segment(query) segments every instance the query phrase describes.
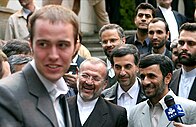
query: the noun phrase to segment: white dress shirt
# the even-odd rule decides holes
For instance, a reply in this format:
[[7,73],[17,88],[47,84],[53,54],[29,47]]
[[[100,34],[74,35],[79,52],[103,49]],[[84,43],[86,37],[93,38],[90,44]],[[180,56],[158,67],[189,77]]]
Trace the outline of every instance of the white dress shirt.
[[122,89],[120,85],[119,86],[117,92],[117,105],[124,107],[127,111],[127,115],[128,115],[127,117],[129,118],[129,112],[131,108],[135,105],[136,105],[139,92],[139,84],[137,79],[136,78],[135,82],[131,88],[126,92]]
[[59,127],[63,127],[65,126],[63,112],[61,107],[59,103],[59,99],[58,97],[62,94],[67,94],[69,90],[69,89],[63,78],[60,78],[57,82],[53,83],[52,82],[48,80],[39,73],[35,65],[35,61],[33,59],[30,63],[34,69],[36,73],[47,90],[50,96],[53,103],[54,108],[57,118],[57,122],[58,120]]
[[171,43],[174,39],[178,39],[179,33],[178,29],[178,25],[175,17],[173,11],[172,13],[171,7],[168,9],[164,8],[159,6],[159,7],[161,10],[165,19],[168,24],[171,37]]
[[115,75],[115,73],[112,67],[111,63],[108,59],[106,60],[107,66],[107,70],[110,72],[108,74],[110,78],[113,78]]
[[81,95],[77,94],[77,102],[79,114],[81,124],[83,127],[83,125],[90,115],[93,110],[98,99],[98,98],[91,101],[86,102],[84,101],[83,100],[80,96]]
[[181,97],[188,98],[188,97],[190,93],[190,91],[196,76],[196,68],[188,72],[186,72],[182,67],[182,72],[179,85],[179,96]]

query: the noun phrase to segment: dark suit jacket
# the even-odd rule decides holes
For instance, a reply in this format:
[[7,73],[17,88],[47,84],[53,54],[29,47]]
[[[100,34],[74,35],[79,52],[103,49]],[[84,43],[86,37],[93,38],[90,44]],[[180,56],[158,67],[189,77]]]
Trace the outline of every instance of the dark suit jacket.
[[[101,97],[100,96],[92,112],[85,123],[84,123],[83,127],[127,127],[128,122],[127,119],[127,113],[125,108],[115,105],[106,100],[105,100]],[[79,117],[77,102],[77,97],[76,96],[68,98],[68,103],[72,120],[73,127],[81,127],[81,125]]]
[[30,64],[27,64],[22,70],[22,71],[16,73],[0,81],[0,127],[58,127],[58,124],[55,112],[52,101],[46,89],[36,74],[34,70]]
[[[166,51],[164,55],[168,57],[172,60],[172,55],[171,51],[169,51],[166,47]],[[142,54],[141,57],[142,58],[148,55],[152,54],[151,51],[145,54]]]
[[[103,97],[107,100],[115,104],[117,104],[117,91],[120,84],[117,82],[117,83],[113,85],[113,86],[109,88],[104,90],[102,93],[102,97]],[[147,99],[144,94],[144,93],[141,88],[140,86],[140,89],[138,95],[137,101],[136,104],[140,103],[141,102],[146,100]],[[141,86],[140,83],[139,81],[139,85]]]
[[[187,22],[187,18],[183,15],[177,12],[178,11],[173,11],[175,17],[178,27],[179,30],[180,26],[186,22]],[[162,12],[159,7],[155,9],[155,17],[159,17],[164,19],[166,21],[164,17]]]
[[[173,74],[172,79],[169,85],[169,86],[176,95],[178,95],[179,87],[180,78],[181,78],[182,69],[181,68],[179,69],[174,71]],[[194,101],[196,101],[196,79],[195,79],[192,86],[190,93],[188,97],[188,99],[190,99]]]
[[78,56],[78,57],[76,61],[76,62],[78,66],[79,68],[80,66],[80,64],[86,59],[84,58],[79,55]]

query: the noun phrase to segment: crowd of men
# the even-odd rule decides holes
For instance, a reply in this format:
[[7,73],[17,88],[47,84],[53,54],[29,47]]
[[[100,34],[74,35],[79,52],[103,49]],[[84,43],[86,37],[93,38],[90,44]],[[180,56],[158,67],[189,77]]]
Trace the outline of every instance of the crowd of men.
[[172,0],[168,2],[162,0],[158,0],[158,7],[156,10],[150,3],[142,3],[137,6],[135,16],[136,33],[132,36],[126,37],[123,29],[120,25],[109,23],[102,25],[99,31],[99,35],[100,43],[107,58],[105,60],[95,57],[89,55],[85,58],[79,51],[83,50],[84,54],[89,53],[88,49],[81,49],[81,45],[82,37],[80,31],[80,26],[77,14],[71,10],[60,5],[46,5],[39,9],[34,5],[33,0],[19,0],[23,9],[10,16],[5,36],[8,40],[1,46],[0,55],[0,126],[5,127],[79,127],[163,127],[183,127],[196,126],[196,68],[196,23],[189,23],[185,16],[171,12],[171,4]]

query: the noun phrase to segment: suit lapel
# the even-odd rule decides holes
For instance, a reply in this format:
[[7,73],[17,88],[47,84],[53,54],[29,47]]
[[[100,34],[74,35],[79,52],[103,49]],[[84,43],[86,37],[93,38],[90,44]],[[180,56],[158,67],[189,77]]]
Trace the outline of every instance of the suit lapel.
[[73,97],[68,98],[68,103],[70,112],[71,120],[72,118],[72,123],[73,127],[76,127],[78,125],[76,124],[80,124],[76,122],[79,121],[80,121],[78,110],[77,104],[76,100],[77,102],[77,96],[73,96]]
[[104,98],[103,100],[100,96],[99,98],[92,113],[91,113],[89,117],[85,123],[88,121],[88,126],[93,127],[102,127],[104,123],[105,123],[107,119],[108,113],[105,103]]
[[37,107],[39,111],[43,114],[52,122],[54,126],[58,126],[58,125],[54,109],[52,102],[48,93],[46,89],[42,83],[39,79],[39,78],[30,64],[27,64],[27,65],[23,70],[28,87],[30,93],[37,97]]
[[138,78],[137,81],[138,79],[139,88],[140,86],[138,96],[136,104],[140,103],[141,102],[146,100],[147,99],[141,87],[141,84]]

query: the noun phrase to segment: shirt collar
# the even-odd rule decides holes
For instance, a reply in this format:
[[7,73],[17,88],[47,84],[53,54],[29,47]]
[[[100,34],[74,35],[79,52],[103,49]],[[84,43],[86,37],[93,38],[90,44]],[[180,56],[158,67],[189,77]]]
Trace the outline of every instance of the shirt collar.
[[[169,91],[158,103],[162,106],[162,107],[164,110],[168,108],[167,107],[164,101],[164,99],[167,95],[171,95],[175,100],[176,96],[170,88]],[[153,107],[152,102],[151,104],[150,100],[147,100],[147,103],[151,109]]]
[[118,93],[117,95],[118,97],[116,98],[120,99],[120,97],[121,97],[123,93],[127,93],[131,98],[137,98],[138,93],[139,89],[139,84],[137,79],[136,77],[135,82],[131,88],[126,92],[121,88],[120,83],[118,86],[118,91],[117,89]]
[[112,68],[112,65],[109,59],[106,59],[107,67],[108,70]]
[[99,98],[93,99],[95,100],[87,101],[88,102],[83,101],[83,100],[80,96],[78,92],[77,97],[77,104],[82,107],[86,107],[93,106],[94,107],[98,99]]
[[30,63],[34,69],[36,73],[47,90],[51,97],[55,97],[52,99],[56,99],[59,95],[63,94],[67,94],[69,90],[69,89],[66,83],[62,77],[54,83],[45,78],[44,76],[40,74],[36,67],[35,62],[33,59]]
[[191,77],[196,76],[196,68],[188,72],[185,71],[183,67],[182,68],[182,75],[184,75],[186,77]]

